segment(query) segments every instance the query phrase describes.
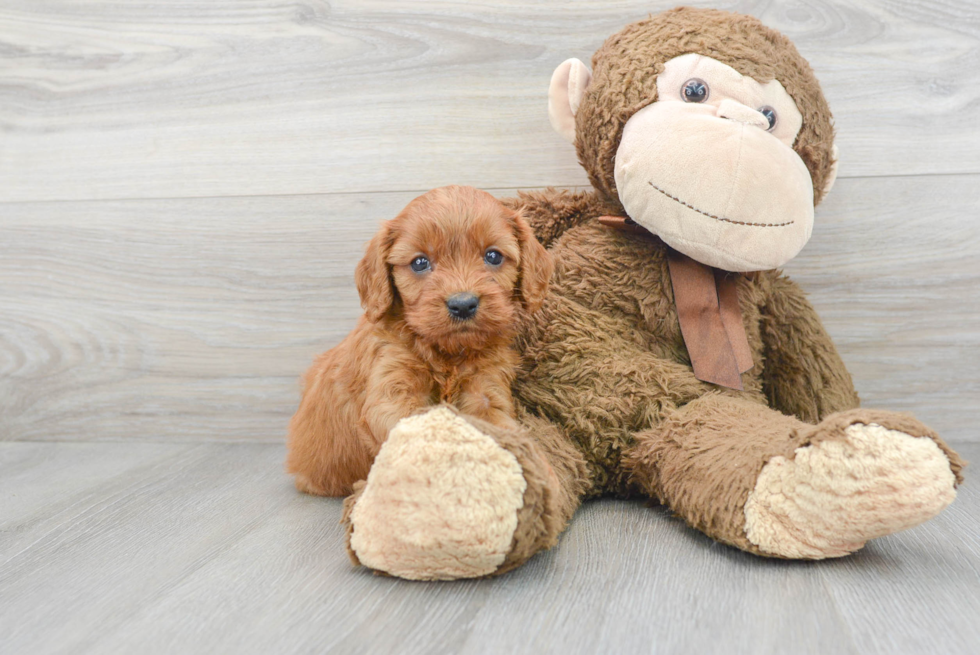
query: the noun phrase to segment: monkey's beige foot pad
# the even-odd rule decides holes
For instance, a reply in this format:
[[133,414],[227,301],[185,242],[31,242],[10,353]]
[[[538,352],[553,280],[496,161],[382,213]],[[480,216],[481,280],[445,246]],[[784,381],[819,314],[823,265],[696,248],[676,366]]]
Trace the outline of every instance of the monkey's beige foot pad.
[[868,540],[918,525],[942,511],[955,497],[955,477],[948,459],[936,442],[927,437],[916,437],[875,424],[856,423],[846,428],[841,439],[830,439],[796,449],[793,459],[775,457],[765,465],[745,506],[746,535],[763,553],[788,558],[820,559],[843,556],[859,549]]
[[403,419],[392,429],[372,467],[364,487],[350,512],[349,548],[363,565],[398,577],[421,580],[468,578],[489,575],[501,565],[511,548],[526,487],[523,471],[516,458],[491,438],[448,409],[438,408],[421,415]]

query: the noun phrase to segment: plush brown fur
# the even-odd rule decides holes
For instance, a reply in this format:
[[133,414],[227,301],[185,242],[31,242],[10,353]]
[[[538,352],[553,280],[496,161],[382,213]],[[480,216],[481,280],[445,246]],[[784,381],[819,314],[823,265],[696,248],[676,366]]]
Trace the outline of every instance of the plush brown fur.
[[[578,447],[590,470],[586,495],[649,495],[663,502],[694,527],[721,541],[759,554],[744,534],[744,504],[763,465],[776,455],[791,457],[804,435],[839,435],[849,424],[873,422],[917,436],[929,436],[944,451],[959,482],[963,461],[937,435],[912,419],[890,412],[849,411],[860,404],[850,377],[834,345],[802,290],[779,271],[745,274],[737,281],[742,315],[755,366],[742,376],[744,392],[722,389],[695,379],[678,324],[666,259],[666,247],[658,238],[615,231],[595,223],[596,216],[606,213],[610,201],[599,194],[547,190],[508,201],[523,211],[556,258],[556,272],[543,310],[526,321],[517,342],[526,362],[514,387],[517,400],[530,411],[548,419]],[[818,424],[808,433],[802,424]]]
[[[307,374],[301,405],[290,423],[287,468],[300,490],[317,495],[343,495],[351,492],[353,483],[365,477],[391,427],[400,419],[444,399],[465,413],[499,426],[515,425],[510,387],[519,357],[510,347],[519,315],[536,311],[543,301],[553,266],[551,258],[535,238],[523,218],[486,193],[469,187],[446,187],[432,191],[412,201],[396,218],[385,223],[370,243],[356,271],[356,280],[366,314],[342,344],[319,356]],[[447,309],[446,298],[461,291],[475,294],[481,301],[474,317],[465,321],[453,319]],[[417,273],[410,269],[411,261],[423,253],[431,262],[431,272]],[[495,267],[484,262],[484,254],[492,246],[505,256],[503,263]]]

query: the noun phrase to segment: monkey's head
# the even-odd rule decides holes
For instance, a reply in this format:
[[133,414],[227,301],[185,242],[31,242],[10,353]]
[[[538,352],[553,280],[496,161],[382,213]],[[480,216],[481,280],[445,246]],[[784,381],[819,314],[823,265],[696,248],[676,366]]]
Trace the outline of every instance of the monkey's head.
[[573,143],[595,189],[621,205],[627,215],[672,247],[705,264],[733,272],[778,268],[797,254],[811,235],[814,207],[830,189],[836,176],[836,157],[831,112],[810,67],[787,38],[752,17],[720,11],[685,8],[671,10],[630,25],[608,39],[593,57],[593,72],[576,59],[567,60],[554,72],[549,93],[549,115],[556,130]]

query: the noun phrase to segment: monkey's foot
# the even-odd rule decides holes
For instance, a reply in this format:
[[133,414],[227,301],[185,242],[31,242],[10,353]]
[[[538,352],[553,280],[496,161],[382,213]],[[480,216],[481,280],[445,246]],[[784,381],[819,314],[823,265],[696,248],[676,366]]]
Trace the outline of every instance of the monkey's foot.
[[348,548],[354,560],[370,568],[403,578],[422,580],[468,578],[490,575],[499,569],[512,549],[527,484],[516,456],[447,407],[439,407],[424,414],[403,419],[391,431],[375,461],[367,479],[346,502],[345,520],[348,524]]
[[859,549],[869,540],[915,526],[936,515],[953,501],[961,463],[958,457],[933,433],[910,417],[880,413],[876,422],[846,424],[846,415],[832,416],[812,430],[816,436],[795,450],[791,458],[774,457],[763,468],[745,506],[746,535],[763,553],[779,557],[814,559],[843,556]]

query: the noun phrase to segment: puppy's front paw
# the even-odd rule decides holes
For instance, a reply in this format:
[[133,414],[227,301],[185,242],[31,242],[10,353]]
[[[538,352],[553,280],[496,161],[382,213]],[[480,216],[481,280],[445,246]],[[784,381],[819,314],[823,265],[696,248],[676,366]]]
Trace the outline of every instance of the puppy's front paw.
[[518,512],[523,506],[526,483],[521,466],[514,455],[451,410],[439,407],[424,414],[403,419],[392,430],[374,462],[365,485],[349,510],[349,549],[364,566],[404,578],[422,580],[480,577],[495,572],[510,551],[518,523]]
[[950,460],[936,442],[927,436],[917,437],[876,424],[855,423],[843,429],[843,434],[796,450],[792,459],[777,456],[764,467],[745,507],[747,537],[765,553],[788,558],[819,559],[846,555],[862,547],[867,540],[915,526],[936,515],[954,499],[956,478]]

